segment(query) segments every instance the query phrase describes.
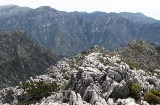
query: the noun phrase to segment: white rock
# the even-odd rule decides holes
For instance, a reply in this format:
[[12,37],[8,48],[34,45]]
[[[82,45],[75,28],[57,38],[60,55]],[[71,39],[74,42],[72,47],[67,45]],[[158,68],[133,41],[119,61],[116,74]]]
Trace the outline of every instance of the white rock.
[[141,105],[151,105],[145,101],[141,100]]
[[109,98],[107,101],[108,105],[113,105],[113,103],[114,103],[112,98]]
[[74,91],[71,91],[70,94],[70,105],[76,105],[77,97]]

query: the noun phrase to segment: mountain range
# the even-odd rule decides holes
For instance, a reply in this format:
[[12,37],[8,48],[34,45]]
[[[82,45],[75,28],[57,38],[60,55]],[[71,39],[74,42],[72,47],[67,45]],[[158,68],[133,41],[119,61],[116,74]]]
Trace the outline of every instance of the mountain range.
[[160,29],[160,21],[146,16],[141,13],[127,13],[129,12],[115,13],[95,12],[91,13],[81,12],[71,12],[59,11],[50,7],[45,6],[34,9],[26,7],[21,7],[14,5],[0,6],[0,104],[5,105],[87,105],[139,105],[160,104]]
[[117,49],[127,44],[127,43],[135,38],[148,41],[157,45],[160,45],[160,21],[146,16],[141,13],[129,13],[125,12],[121,13],[115,13],[95,12],[91,13],[81,12],[71,12],[59,11],[48,6],[38,7],[40,8],[33,9],[26,7],[21,7],[14,5],[10,5],[6,6],[0,6],[0,31],[17,30],[21,30],[27,32],[29,36],[35,40],[38,43],[46,47],[51,49],[60,54],[66,56],[71,56],[82,51],[86,50],[95,45],[100,45],[112,51]]

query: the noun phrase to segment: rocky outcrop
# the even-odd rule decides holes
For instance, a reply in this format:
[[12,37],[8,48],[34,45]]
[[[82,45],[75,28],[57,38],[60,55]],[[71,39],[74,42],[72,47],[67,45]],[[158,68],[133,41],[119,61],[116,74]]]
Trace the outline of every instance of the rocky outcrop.
[[[102,48],[95,46],[96,47],[91,49],[102,49],[96,52],[96,50],[87,52],[82,54],[79,54],[69,59],[65,58],[58,62],[53,66],[47,69],[47,72],[43,75],[36,76],[35,78],[31,78],[25,83],[28,83],[28,87],[21,82],[21,85],[14,88],[10,88],[4,89],[0,91],[1,95],[1,103],[15,104],[16,103],[20,104],[28,102],[33,103],[36,105],[115,105],[119,104],[124,105],[136,105],[140,104],[144,105],[148,105],[148,101],[146,97],[146,93],[149,90],[155,90],[160,91],[160,81],[157,76],[155,76],[150,73],[140,69],[130,69],[130,66],[126,63],[121,61],[120,56],[113,54]],[[33,90],[31,89],[36,89],[32,92],[34,93],[38,88],[41,95],[44,94],[44,97],[39,97],[29,92]],[[48,92],[46,94],[40,90]],[[43,86],[46,86],[44,90],[43,90]],[[52,87],[50,91],[50,86]],[[116,92],[121,92],[120,94]],[[35,99],[40,98],[37,100]],[[49,85],[52,84],[54,85]]]

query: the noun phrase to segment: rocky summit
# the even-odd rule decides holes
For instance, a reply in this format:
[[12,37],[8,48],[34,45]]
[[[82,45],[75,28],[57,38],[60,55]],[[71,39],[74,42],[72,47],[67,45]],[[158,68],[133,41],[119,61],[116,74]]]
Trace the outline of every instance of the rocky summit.
[[89,51],[85,51],[79,54],[74,56],[69,59],[65,58],[59,61],[54,65],[47,69],[46,73],[42,75],[37,76],[34,78],[30,77],[30,79],[25,82],[21,82],[19,86],[5,88],[0,91],[0,103],[6,105],[24,105],[28,104],[37,105],[143,105],[156,104],[160,104],[160,73],[158,69],[153,75],[150,71],[146,71],[142,69],[135,68],[131,68],[129,64],[121,59],[121,55],[117,53],[112,53],[102,47],[98,46],[93,46]]

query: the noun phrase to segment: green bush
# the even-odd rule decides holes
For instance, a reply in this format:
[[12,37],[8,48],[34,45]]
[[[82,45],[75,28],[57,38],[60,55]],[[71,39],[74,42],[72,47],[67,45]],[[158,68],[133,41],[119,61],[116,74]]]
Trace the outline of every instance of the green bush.
[[160,104],[160,98],[159,94],[160,96],[160,91],[156,90],[149,90],[151,91],[147,91],[144,96],[144,100],[151,104]]
[[153,76],[155,72],[155,71],[151,68],[148,69]]
[[127,79],[126,84],[129,88],[130,89],[133,83],[133,81],[132,80],[128,80]]
[[65,73],[63,76],[64,79],[69,80],[69,78]]
[[25,89],[23,90],[27,92],[26,93],[21,95],[19,98],[19,101],[21,102],[25,101],[24,100],[28,102],[32,102],[39,101],[41,98],[49,96],[51,93],[51,92],[55,92],[59,90],[59,87],[56,82],[50,83],[45,83],[41,81],[37,82],[35,82],[29,83],[30,82],[25,82],[21,84],[23,89]]
[[155,95],[160,97],[160,91],[156,90],[151,90],[151,92]]
[[125,85],[120,87],[119,87],[116,89],[115,90],[112,95],[112,97],[116,99],[121,98],[121,99],[126,98],[128,97],[130,93],[129,88]]
[[147,91],[149,92],[145,93],[144,98],[144,100],[150,103],[154,100],[154,96],[155,96],[151,91]]
[[105,62],[103,61],[105,61],[103,57],[99,57],[100,62],[103,63]]
[[111,96],[113,96],[111,97],[116,99],[121,98],[122,99],[123,98],[132,97],[138,99],[139,99],[140,95],[139,97],[139,94],[142,90],[142,86],[141,85],[137,83],[133,83],[133,81],[129,80],[127,80],[126,83],[127,84],[121,87],[119,87],[116,89],[115,90]]
[[156,50],[160,53],[160,46],[156,46]]
[[128,60],[121,60],[124,62],[128,64],[131,70],[132,69],[133,71],[134,68],[139,69],[143,68],[138,64]]
[[139,94],[142,90],[142,86],[141,85],[137,83],[133,83],[130,88],[130,93],[131,93],[133,97],[139,97]]
[[66,83],[64,86],[64,90],[68,90],[70,87],[70,82]]
[[87,51],[83,51],[82,50],[81,54],[85,55],[89,53]]

